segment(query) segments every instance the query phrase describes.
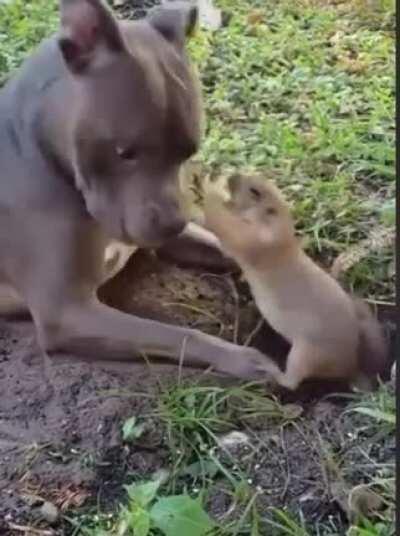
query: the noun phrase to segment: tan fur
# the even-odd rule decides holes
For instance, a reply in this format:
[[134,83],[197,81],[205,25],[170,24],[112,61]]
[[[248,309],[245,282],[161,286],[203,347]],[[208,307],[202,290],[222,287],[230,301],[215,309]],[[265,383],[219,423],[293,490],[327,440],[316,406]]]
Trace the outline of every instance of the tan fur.
[[21,298],[18,294],[12,287],[5,283],[0,283],[0,315],[11,316],[18,316],[27,313],[27,308]]
[[284,373],[270,360],[269,371],[275,381],[290,389],[296,389],[303,380],[314,378],[343,379],[360,384],[362,375],[372,376],[382,371],[386,352],[385,342],[379,326],[366,304],[351,298],[334,279],[315,264],[304,252],[295,235],[295,229],[289,207],[281,193],[274,184],[259,177],[245,177],[237,175],[230,179],[231,200],[226,202],[214,195],[207,197],[205,205],[206,227],[213,231],[222,243],[223,249],[239,263],[250,286],[257,305],[263,315],[276,331],[286,338],[292,345]]

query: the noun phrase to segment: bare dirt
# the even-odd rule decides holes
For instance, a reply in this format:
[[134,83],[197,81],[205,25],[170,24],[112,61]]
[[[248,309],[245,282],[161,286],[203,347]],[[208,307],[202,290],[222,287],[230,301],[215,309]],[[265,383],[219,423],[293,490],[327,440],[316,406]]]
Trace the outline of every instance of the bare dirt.
[[[138,393],[155,393],[161,376],[164,385],[177,380],[177,366],[156,364],[108,365],[83,363],[74,358],[53,361],[45,360],[38,348],[31,322],[0,321],[0,534],[13,534],[9,524],[40,523],[40,496],[67,510],[95,500],[100,509],[111,508],[123,495],[123,484],[128,477],[145,477],[168,465],[168,455],[161,433],[156,424],[143,441],[128,449],[122,442],[121,425],[127,417],[146,414],[150,401]],[[101,291],[102,300],[127,312],[178,324],[194,326],[201,330],[243,343],[260,320],[245,284],[230,276],[207,273],[200,270],[182,269],[145,252],[138,252],[131,260],[125,270]],[[256,435],[260,446],[250,458],[241,458],[249,475],[254,474],[254,484],[268,490],[268,506],[302,502],[310,521],[342,514],[325,484],[317,441],[327,440],[341,450],[345,436],[354,429],[354,421],[339,419],[342,405],[320,400],[328,389],[337,390],[337,386],[313,384],[296,394],[276,393],[284,401],[295,401],[303,406],[306,423],[305,427],[289,427],[282,433],[261,422],[243,425],[247,433]],[[275,356],[283,362],[288,348],[288,344],[264,324],[251,343],[261,349],[273,349]],[[374,438],[374,459],[383,463],[394,457],[394,437]],[[217,514],[227,499],[225,491],[217,486],[211,508]],[[394,317],[391,311],[383,311],[388,332],[394,335]],[[364,477],[355,470],[349,481],[357,482]],[[68,534],[66,526],[58,526],[53,534]],[[199,376],[199,371],[185,370],[185,377]],[[126,392],[137,397],[112,396]],[[224,381],[214,376],[213,382]]]

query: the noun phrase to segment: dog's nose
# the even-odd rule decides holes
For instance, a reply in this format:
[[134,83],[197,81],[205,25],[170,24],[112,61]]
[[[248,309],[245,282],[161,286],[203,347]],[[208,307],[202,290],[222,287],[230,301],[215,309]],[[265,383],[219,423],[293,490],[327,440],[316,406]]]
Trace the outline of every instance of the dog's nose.
[[155,231],[158,234],[164,239],[168,239],[178,235],[182,232],[186,225],[186,221],[183,217],[179,212],[179,209],[171,211],[164,210],[160,207],[155,207],[153,206],[151,210],[151,221]]
[[165,238],[171,238],[180,234],[184,229],[186,223],[184,219],[182,217],[178,217],[163,224],[160,229],[161,232]]

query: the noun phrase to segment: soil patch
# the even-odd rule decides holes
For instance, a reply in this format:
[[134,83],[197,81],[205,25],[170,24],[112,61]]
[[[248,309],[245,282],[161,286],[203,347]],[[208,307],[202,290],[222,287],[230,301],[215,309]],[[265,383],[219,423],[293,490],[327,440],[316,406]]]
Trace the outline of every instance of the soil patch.
[[[0,521],[1,534],[7,534],[9,521],[18,523],[35,522],[39,511],[32,503],[32,497],[39,495],[60,505],[79,506],[77,499],[94,498],[102,509],[112,508],[123,494],[123,484],[128,479],[145,477],[168,465],[167,451],[158,424],[150,422],[145,440],[130,448],[122,443],[121,426],[124,420],[133,415],[141,416],[148,412],[153,402],[147,395],[156,393],[161,378],[164,386],[177,380],[177,366],[136,363],[131,365],[113,365],[81,362],[74,358],[51,361],[45,359],[39,352],[32,323],[0,321],[0,378],[1,402],[0,415]],[[191,326],[242,344],[254,330],[260,318],[244,283],[230,276],[205,273],[197,269],[183,269],[161,260],[151,253],[138,252],[123,271],[101,291],[101,298],[111,305],[133,314],[177,324]],[[343,448],[343,438],[354,429],[354,419],[338,423],[341,405],[319,401],[321,396],[338,386],[308,385],[297,394],[275,393],[284,401],[302,403],[306,422],[304,427],[287,427],[282,433],[263,422],[242,423],[241,427],[259,445],[250,457],[238,455],[237,463],[244,464],[255,485],[268,491],[268,506],[304,502],[311,521],[321,516],[342,515],[325,487],[321,500],[321,488],[326,478],[321,472],[320,448],[317,438]],[[264,324],[253,339],[253,344],[261,349],[273,349],[276,357],[283,363],[289,345]],[[390,437],[380,438],[381,452],[376,455],[377,460],[390,460],[394,453],[394,439]],[[219,506],[226,501],[226,492],[217,485],[211,508],[217,515]],[[186,369],[184,377],[199,376],[199,371]],[[225,382],[229,380],[214,376],[212,382]],[[390,323],[394,319],[386,318],[388,329],[393,328]],[[56,534],[67,534],[65,526]],[[130,398],[113,394],[130,393]],[[355,483],[361,475],[354,475]]]

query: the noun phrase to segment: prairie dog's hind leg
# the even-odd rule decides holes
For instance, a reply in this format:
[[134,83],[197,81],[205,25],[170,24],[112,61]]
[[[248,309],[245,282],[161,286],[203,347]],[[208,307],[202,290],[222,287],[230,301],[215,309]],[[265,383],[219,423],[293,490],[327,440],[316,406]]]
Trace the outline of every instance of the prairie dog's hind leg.
[[267,364],[266,369],[276,383],[289,390],[294,391],[300,386],[303,381],[320,376],[324,376],[321,366],[325,363],[327,367],[331,368],[333,364],[333,360],[328,359],[323,350],[312,345],[304,341],[295,341],[292,346],[287,358],[286,368],[283,372],[273,361],[266,357]]
[[341,349],[314,345],[306,341],[295,341],[288,356],[287,361],[286,370],[277,375],[277,381],[284,387],[290,390],[296,390],[303,381],[313,379],[326,379],[351,380],[354,375],[356,368],[356,363],[349,355],[344,359],[344,354],[341,355]]
[[287,358],[286,368],[284,372],[280,371],[277,380],[279,384],[289,390],[295,391],[303,381],[313,376],[316,371],[316,352],[312,347],[304,343],[297,343],[295,342],[290,351]]

